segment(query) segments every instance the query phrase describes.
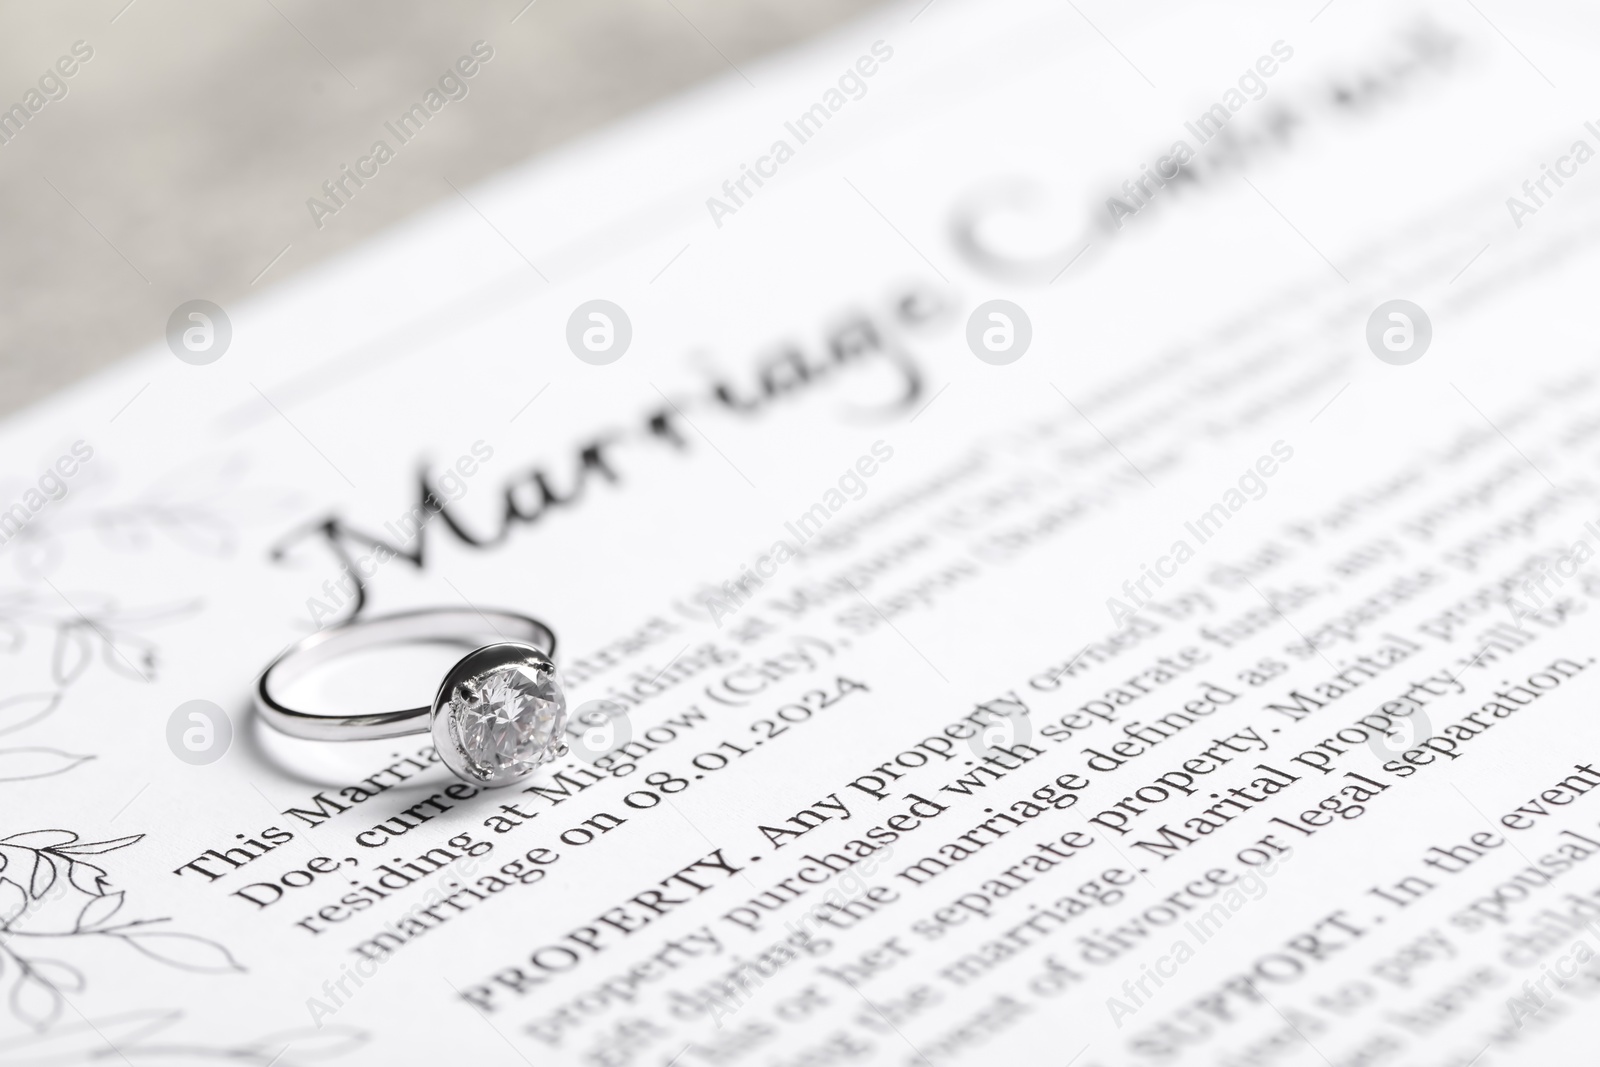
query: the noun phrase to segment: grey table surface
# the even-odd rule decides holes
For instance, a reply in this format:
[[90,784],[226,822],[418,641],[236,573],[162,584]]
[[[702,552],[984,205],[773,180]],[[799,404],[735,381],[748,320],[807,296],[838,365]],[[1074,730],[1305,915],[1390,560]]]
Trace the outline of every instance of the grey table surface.
[[[318,3],[305,0],[75,0],[47,3],[0,2],[0,112],[34,103],[26,121],[0,125],[0,319],[0,413],[13,411],[161,337],[173,307],[200,296],[225,305],[353,245],[463,187],[645,105],[831,27],[881,0],[478,0]],[[311,225],[306,202],[326,179],[365,150],[384,121],[407,108],[479,39],[493,47],[494,59],[471,80],[469,95],[434,122],[321,230]]]

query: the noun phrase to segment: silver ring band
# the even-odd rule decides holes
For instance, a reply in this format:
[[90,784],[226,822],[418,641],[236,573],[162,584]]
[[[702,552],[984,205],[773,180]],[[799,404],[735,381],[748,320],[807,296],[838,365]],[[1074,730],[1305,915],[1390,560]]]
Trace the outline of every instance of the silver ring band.
[[309,740],[347,741],[378,739],[428,732],[433,712],[431,704],[395,711],[347,715],[326,715],[303,712],[285,706],[272,695],[272,689],[291,683],[336,657],[369,648],[393,644],[432,642],[462,645],[512,643],[529,645],[553,660],[556,644],[555,633],[546,625],[529,617],[505,611],[440,608],[402,612],[384,616],[349,620],[303,638],[278,655],[260,674],[255,691],[255,708],[266,722],[287,735]]

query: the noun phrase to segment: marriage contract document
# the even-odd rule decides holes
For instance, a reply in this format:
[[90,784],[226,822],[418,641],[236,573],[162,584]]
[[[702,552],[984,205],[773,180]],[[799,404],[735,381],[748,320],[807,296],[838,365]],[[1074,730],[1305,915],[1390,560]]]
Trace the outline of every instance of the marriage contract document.
[[[120,366],[0,423],[0,1063],[469,1064],[726,1067],[951,1064],[1441,1067],[1596,1063],[1600,936],[1600,393],[1592,312],[1600,199],[1592,14],[1455,5],[1126,5],[918,0],[726,77],[458,195],[350,255],[223,308],[196,298]],[[343,744],[281,737],[253,713],[255,677],[287,645],[350,620],[441,608],[522,614],[551,625],[568,708],[565,755],[504,790],[457,780],[424,735]],[[352,654],[296,684],[295,700],[329,716],[424,705],[462,648],[430,644]],[[304,241],[314,241],[427,130],[397,119],[308,184]],[[444,90],[493,77],[506,39],[440,43]],[[442,100],[427,122],[461,121],[473,99]]]

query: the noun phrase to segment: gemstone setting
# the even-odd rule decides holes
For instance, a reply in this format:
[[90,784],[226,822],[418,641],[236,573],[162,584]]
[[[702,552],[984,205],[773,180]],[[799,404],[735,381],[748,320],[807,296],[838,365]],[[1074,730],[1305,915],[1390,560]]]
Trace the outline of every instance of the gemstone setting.
[[442,760],[461,777],[489,786],[511,785],[564,753],[567,706],[553,662],[537,648],[517,642],[504,642],[476,649],[461,660],[446,676],[434,701],[432,725],[433,742]]

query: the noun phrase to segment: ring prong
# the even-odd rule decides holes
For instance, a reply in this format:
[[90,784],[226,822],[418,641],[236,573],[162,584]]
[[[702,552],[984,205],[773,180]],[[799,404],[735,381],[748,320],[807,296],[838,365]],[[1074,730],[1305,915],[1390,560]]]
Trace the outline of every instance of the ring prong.
[[470,682],[465,681],[458,684],[456,688],[456,696],[463,703],[469,704],[475,702],[478,696],[476,689],[472,686]]

